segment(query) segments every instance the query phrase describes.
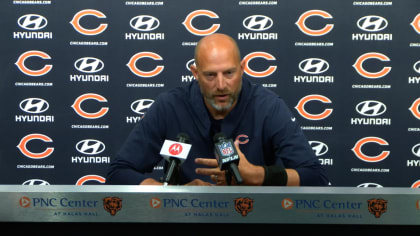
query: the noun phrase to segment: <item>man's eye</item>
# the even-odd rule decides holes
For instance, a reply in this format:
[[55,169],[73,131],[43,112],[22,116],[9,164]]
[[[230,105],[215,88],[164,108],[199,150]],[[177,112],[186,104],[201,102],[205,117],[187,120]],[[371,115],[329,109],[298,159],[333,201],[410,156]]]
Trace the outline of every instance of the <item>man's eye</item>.
[[205,73],[205,77],[209,79],[212,79],[216,77],[216,74],[210,73],[206,74]]
[[226,70],[225,75],[230,76],[234,74],[234,71],[227,71]]

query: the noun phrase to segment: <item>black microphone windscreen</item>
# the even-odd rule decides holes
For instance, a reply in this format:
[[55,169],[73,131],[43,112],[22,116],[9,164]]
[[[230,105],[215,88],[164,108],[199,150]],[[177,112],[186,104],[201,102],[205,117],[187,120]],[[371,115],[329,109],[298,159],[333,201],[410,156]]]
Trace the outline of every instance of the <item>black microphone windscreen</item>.
[[216,144],[218,142],[225,139],[225,135],[222,133],[218,133],[214,135],[213,140]]
[[177,136],[177,138],[178,142],[187,143],[189,143],[189,135],[185,133],[179,133]]

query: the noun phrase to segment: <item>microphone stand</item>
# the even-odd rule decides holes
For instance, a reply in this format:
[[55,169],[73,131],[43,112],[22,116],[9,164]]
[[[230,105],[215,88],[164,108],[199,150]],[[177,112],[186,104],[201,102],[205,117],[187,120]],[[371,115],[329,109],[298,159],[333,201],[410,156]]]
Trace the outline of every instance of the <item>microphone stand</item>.
[[178,183],[179,165],[179,160],[175,158],[171,158],[167,173],[164,179],[164,186],[166,186],[169,184],[173,185],[177,185]]

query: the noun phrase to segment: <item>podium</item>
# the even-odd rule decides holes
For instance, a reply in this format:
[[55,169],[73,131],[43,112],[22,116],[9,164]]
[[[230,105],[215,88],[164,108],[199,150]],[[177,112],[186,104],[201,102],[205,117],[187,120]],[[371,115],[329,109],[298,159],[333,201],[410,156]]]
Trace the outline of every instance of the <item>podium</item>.
[[128,223],[193,223],[276,224],[381,225],[420,225],[420,189],[408,188],[368,188],[334,187],[240,187],[229,186],[223,187],[215,186],[209,187],[187,186],[120,186],[98,185],[72,186],[66,185],[32,186],[0,185],[0,222],[99,222]]

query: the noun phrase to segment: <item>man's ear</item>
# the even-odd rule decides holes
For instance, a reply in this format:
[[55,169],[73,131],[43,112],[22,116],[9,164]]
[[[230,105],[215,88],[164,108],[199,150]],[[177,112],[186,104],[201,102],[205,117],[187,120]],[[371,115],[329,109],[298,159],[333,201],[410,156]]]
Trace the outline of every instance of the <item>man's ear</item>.
[[198,73],[197,68],[195,64],[191,64],[190,66],[190,70],[195,78],[196,79],[198,79]]
[[243,75],[245,67],[245,65],[246,61],[244,60],[243,59],[240,63],[241,76],[242,75]]

